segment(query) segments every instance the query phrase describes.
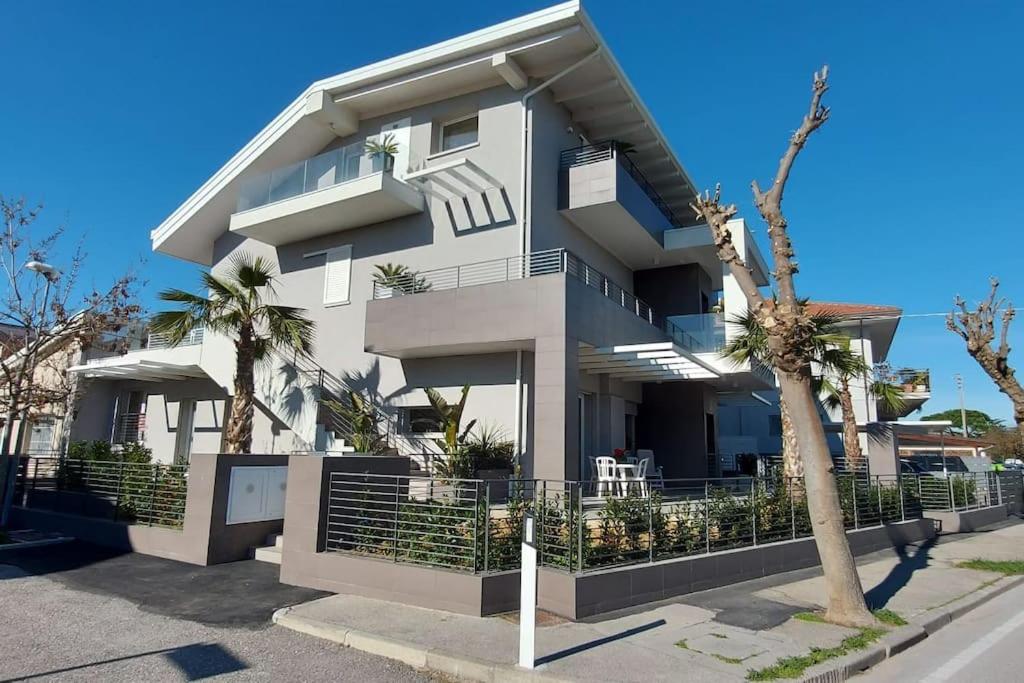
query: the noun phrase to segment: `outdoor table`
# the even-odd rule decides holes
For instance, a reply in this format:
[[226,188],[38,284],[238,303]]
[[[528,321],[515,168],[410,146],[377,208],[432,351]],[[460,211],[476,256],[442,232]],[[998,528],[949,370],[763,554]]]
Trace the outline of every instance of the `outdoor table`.
[[617,463],[615,466],[618,476],[621,495],[626,495],[629,483],[633,481],[637,481],[637,474],[638,464],[632,463]]

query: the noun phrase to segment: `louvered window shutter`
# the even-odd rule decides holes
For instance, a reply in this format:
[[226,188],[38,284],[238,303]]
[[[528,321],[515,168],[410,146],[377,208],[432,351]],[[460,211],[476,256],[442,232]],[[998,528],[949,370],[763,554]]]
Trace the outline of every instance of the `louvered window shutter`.
[[326,260],[324,288],[324,305],[332,304],[348,303],[350,295],[351,265],[352,245],[346,245],[330,249],[325,252]]

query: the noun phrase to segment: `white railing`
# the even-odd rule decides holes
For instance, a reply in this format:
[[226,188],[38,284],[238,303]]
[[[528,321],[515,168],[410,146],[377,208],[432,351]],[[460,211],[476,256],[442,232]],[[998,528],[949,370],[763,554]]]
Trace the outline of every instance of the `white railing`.
[[[170,346],[168,335],[161,333],[149,333],[146,345],[146,349],[159,349],[166,348]],[[186,346],[202,344],[204,337],[204,328],[200,327],[192,329],[189,333],[177,346]]]

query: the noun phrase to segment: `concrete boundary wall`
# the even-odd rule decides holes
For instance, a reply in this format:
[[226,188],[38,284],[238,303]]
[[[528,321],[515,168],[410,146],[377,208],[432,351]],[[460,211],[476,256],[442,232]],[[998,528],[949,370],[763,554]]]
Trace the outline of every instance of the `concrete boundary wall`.
[[[391,601],[476,616],[482,616],[518,609],[520,573],[516,570],[492,574],[476,574],[325,550],[331,472],[408,475],[408,458],[372,456],[328,457],[309,456],[290,460],[280,581],[288,584]],[[813,537],[734,550],[576,574],[544,568],[539,571],[538,606],[572,620],[791,570],[817,566],[820,562]],[[931,520],[921,519],[848,532],[848,539],[855,556],[935,537],[935,526]]]
[[409,476],[409,460],[405,457],[361,456],[342,456],[293,458],[289,465],[286,513],[280,580],[284,583],[340,593],[354,594],[476,616],[512,610],[518,608],[519,571],[484,575],[428,567],[336,552],[325,552],[328,511],[330,474],[337,472]]
[[982,527],[1005,520],[1008,515],[1007,505],[998,505],[972,510],[949,512],[925,510],[923,516],[935,524],[937,533],[943,535],[955,533],[964,533],[974,531]]
[[281,532],[283,520],[274,520],[228,525],[226,521],[230,473],[232,467],[288,465],[289,455],[254,455],[194,454],[190,460],[184,522],[181,529],[175,529],[129,524],[32,508],[14,507],[11,520],[18,527],[61,532],[79,539],[99,545],[200,565],[219,564],[248,558],[251,547],[261,545],[269,534]]
[[[788,571],[817,566],[820,562],[814,538],[799,539],[721,552],[579,574],[570,574],[550,569],[541,569],[538,585],[538,607],[567,618],[578,619]],[[850,531],[847,535],[853,554],[859,555],[932,538],[936,534],[931,520],[911,520],[886,526]]]

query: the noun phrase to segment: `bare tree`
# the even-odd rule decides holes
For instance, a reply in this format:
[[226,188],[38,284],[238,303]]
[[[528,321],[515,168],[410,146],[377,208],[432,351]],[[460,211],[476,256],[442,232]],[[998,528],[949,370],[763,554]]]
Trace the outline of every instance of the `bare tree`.
[[814,74],[810,105],[779,163],[772,186],[764,192],[755,180],[752,185],[755,205],[767,224],[773,259],[776,297],[766,297],[759,289],[748,266],[734,244],[728,223],[737,211],[735,204],[722,204],[719,187],[696,198],[692,208],[709,226],[721,261],[727,266],[743,292],[751,313],[765,330],[771,363],[775,369],[804,467],[806,494],[813,532],[824,571],[828,605],[825,617],[831,622],[853,626],[864,626],[876,622],[867,607],[854,560],[846,536],[834,470],[812,385],[811,364],[813,360],[815,326],[803,303],[797,296],[793,276],[797,269],[787,221],[782,211],[783,194],[794,162],[810,136],[829,119],[829,109],[820,103],[827,90],[828,69]]
[[29,207],[23,199],[10,199],[0,196],[0,213],[3,223],[0,239],[0,272],[5,290],[0,299],[0,321],[5,331],[0,337],[0,413],[3,417],[3,433],[0,443],[5,475],[0,477],[0,500],[6,513],[15,471],[13,461],[21,452],[25,431],[40,411],[68,409],[76,393],[77,384],[66,372],[68,364],[78,351],[102,343],[105,336],[122,328],[141,312],[136,297],[137,277],[131,273],[118,277],[108,289],[96,289],[80,286],[79,278],[86,255],[79,243],[60,267],[47,262],[57,256],[64,228],[60,226],[49,230],[37,230],[36,223],[42,206]]
[[[998,279],[993,277],[990,281],[990,291],[987,299],[980,302],[975,310],[969,310],[964,299],[958,295],[954,301],[955,311],[948,314],[946,320],[947,328],[961,337],[966,343],[968,352],[995,383],[1000,391],[1008,396],[1013,406],[1014,419],[1020,432],[1024,435],[1024,390],[1009,363],[1010,346],[1008,340],[1009,327],[1015,315],[1015,308],[1004,299],[997,299]],[[996,320],[1000,322],[998,346],[991,346],[996,340]]]

